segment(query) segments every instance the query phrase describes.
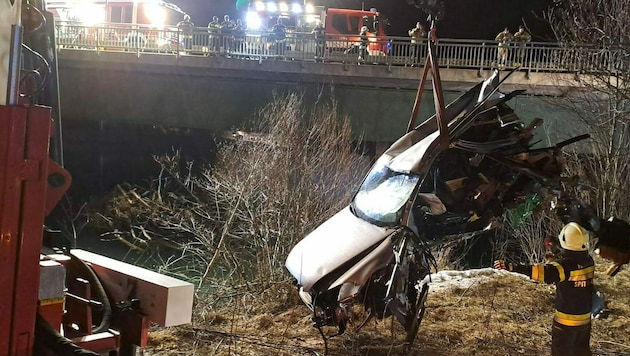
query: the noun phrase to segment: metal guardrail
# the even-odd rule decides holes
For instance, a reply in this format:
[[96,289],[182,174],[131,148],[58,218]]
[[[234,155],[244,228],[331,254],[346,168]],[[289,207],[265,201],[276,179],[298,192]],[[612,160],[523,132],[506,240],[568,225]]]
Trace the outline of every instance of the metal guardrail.
[[[138,53],[156,53],[193,56],[223,56],[235,58],[260,60],[264,59],[335,62],[362,64],[405,66],[423,65],[427,52],[426,43],[412,44],[409,37],[370,37],[367,55],[359,61],[360,48],[357,36],[326,35],[325,39],[317,40],[314,35],[309,33],[289,32],[284,39],[275,38],[272,33],[264,31],[248,31],[244,33],[231,33],[211,32],[205,27],[194,28],[192,32],[184,32],[176,28],[157,28],[132,24],[103,24],[88,26],[70,22],[58,22],[55,26],[56,40],[59,50],[74,49],[105,51],[125,51]],[[512,43],[508,50],[506,61],[501,64],[498,59],[498,42],[489,40],[439,39],[437,46],[439,67],[477,69],[502,68],[516,68],[530,72],[563,72],[628,71],[630,62],[626,55],[628,49],[602,49],[586,46],[565,47],[557,43],[536,42]]]

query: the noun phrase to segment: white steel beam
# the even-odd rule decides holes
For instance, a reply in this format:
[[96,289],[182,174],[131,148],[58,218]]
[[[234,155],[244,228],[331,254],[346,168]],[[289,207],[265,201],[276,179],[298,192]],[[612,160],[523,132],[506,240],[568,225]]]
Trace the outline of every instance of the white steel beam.
[[71,254],[91,265],[102,283],[104,288],[115,301],[127,301],[134,298],[139,299],[141,312],[148,316],[149,320],[163,326],[172,326],[190,323],[192,314],[194,286],[190,283],[168,276],[104,256],[78,249],[72,249]]

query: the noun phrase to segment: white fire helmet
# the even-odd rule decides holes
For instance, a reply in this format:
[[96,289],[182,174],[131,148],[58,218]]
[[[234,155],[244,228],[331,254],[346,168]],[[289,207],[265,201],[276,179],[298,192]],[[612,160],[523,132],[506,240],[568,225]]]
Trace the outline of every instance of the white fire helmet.
[[561,231],[558,237],[560,242],[561,247],[567,250],[574,251],[587,251],[589,247],[589,235],[588,231],[578,224],[573,222],[572,222],[565,225]]

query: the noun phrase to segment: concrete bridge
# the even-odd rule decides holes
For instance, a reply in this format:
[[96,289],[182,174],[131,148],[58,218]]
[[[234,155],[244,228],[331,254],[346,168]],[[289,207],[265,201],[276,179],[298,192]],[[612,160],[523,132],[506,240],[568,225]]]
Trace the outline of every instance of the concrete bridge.
[[[169,127],[201,128],[220,131],[243,127],[259,108],[271,101],[274,92],[281,93],[293,91],[304,93],[305,102],[315,102],[322,92],[325,96],[332,93],[342,111],[350,115],[356,129],[363,131],[369,141],[391,141],[402,135],[407,126],[423,68],[373,65],[350,65],[339,63],[230,59],[221,57],[171,56],[144,54],[139,57],[132,53],[116,52],[72,51],[63,50],[59,55],[60,94],[63,120],[121,121]],[[549,78],[549,73],[535,73],[527,79],[524,72],[516,72],[504,86],[504,90],[522,88],[531,93],[512,100],[525,117],[546,116],[552,111],[547,105],[550,99],[543,100],[532,94],[557,93],[560,89]],[[490,74],[490,69],[482,72],[469,69],[441,68],[440,72],[447,101],[454,98]],[[424,95],[419,118],[427,117],[434,113],[431,94]]]
[[[277,93],[296,91],[304,94],[305,103],[314,103],[323,95],[332,94],[342,112],[350,116],[357,133],[361,132],[369,141],[393,141],[405,132],[423,69],[408,63],[411,50],[408,38],[389,38],[389,53],[371,53],[363,64],[356,61],[356,54],[327,50],[323,58],[314,61],[315,43],[307,34],[294,34],[281,56],[270,50],[263,35],[249,35],[242,45],[229,50],[220,45],[216,52],[202,45],[169,47],[159,47],[147,39],[143,44],[126,40],[106,41],[102,38],[111,38],[111,28],[99,28],[101,35],[74,37],[62,35],[69,27],[59,27],[57,41],[62,119],[66,121],[132,122],[137,124],[184,128],[199,128],[220,131],[246,127],[248,120]],[[525,119],[562,115],[549,101],[575,86],[571,53],[553,44],[528,44],[524,47],[526,60],[502,87],[504,92],[522,88],[527,92],[510,102],[520,116]],[[438,47],[441,78],[447,102],[491,74],[496,64],[496,45],[493,41],[439,40]],[[420,120],[433,114],[432,96],[426,94],[421,105]],[[202,44],[207,37],[207,29],[199,28],[194,36]],[[513,60],[500,69],[505,73],[515,65]],[[140,31],[137,26],[128,28],[127,40],[133,31]],[[71,33],[89,33],[88,29],[75,30]],[[353,42],[339,46],[352,48]],[[250,46],[249,42],[263,45]]]

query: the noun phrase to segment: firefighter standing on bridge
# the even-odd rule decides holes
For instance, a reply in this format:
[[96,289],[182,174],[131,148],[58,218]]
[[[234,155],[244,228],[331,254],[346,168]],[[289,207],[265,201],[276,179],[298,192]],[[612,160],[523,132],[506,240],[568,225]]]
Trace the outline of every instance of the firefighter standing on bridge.
[[367,26],[362,26],[359,36],[359,49],[358,64],[364,63],[369,53],[368,49],[369,43],[369,38],[368,36],[369,30]]
[[286,27],[283,23],[281,18],[279,16],[275,25],[271,28],[270,32],[270,38],[272,42],[272,46],[276,55],[280,56],[284,55],[286,43],[285,44],[286,36]]
[[319,20],[316,25],[313,29],[311,33],[313,34],[315,41],[316,48],[315,55],[315,61],[322,61],[324,56],[325,48],[325,29],[323,25]]
[[525,30],[523,26],[519,26],[519,30],[513,35],[513,40],[517,49],[517,56],[515,66],[519,66],[524,63],[525,51],[526,42],[527,43],[531,41],[531,35],[527,32]]
[[184,48],[187,50],[191,50],[192,48],[193,31],[195,26],[191,21],[190,15],[185,14],[183,20],[177,24],[178,31],[181,33],[180,38],[180,42],[183,42]]
[[589,253],[589,232],[581,225],[575,222],[567,222],[561,231],[558,237],[563,256],[560,260],[544,264],[527,265],[508,263],[502,260],[494,261],[494,268],[523,274],[538,282],[556,285],[555,308],[552,330],[552,355],[592,355],[590,348],[591,316],[594,289],[593,285],[594,269],[594,262]]
[[411,51],[412,57],[411,55],[413,61],[412,66],[415,65],[420,64],[421,52],[421,47],[425,38],[427,34],[420,22],[417,22],[415,27],[414,27],[407,32],[411,38]]
[[224,21],[220,23],[221,44],[223,47],[223,52],[227,55],[231,54],[229,53],[234,50],[234,31],[236,27],[236,23],[230,19],[229,15],[224,15]]
[[208,22],[209,43],[209,47],[211,52],[215,53],[219,51],[221,47],[221,36],[220,38],[221,25],[217,16],[213,16],[212,21]]
[[504,69],[507,64],[509,47],[510,43],[514,38],[506,26],[503,31],[498,34],[495,39],[498,43],[497,55],[498,65],[499,69]]

